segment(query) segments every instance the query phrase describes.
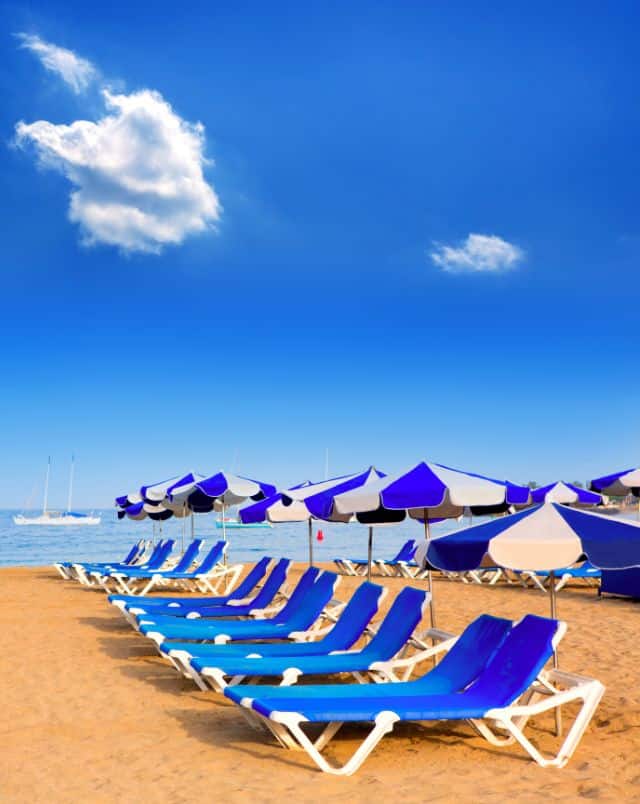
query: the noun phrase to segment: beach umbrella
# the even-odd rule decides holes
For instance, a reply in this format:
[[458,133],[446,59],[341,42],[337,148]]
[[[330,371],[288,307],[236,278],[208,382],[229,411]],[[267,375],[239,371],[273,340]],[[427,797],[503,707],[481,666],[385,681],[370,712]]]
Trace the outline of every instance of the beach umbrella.
[[[515,514],[463,529],[432,540],[419,558],[442,570],[459,572],[477,569],[483,566],[498,566],[515,570],[546,571],[550,573],[550,609],[552,618],[557,619],[557,609],[554,571],[571,565],[584,558],[599,569],[617,570],[640,566],[640,523],[633,522],[572,508],[553,502],[548,502]],[[562,729],[559,715],[556,720],[558,734]],[[554,667],[558,666],[558,653],[554,651]]]
[[348,523],[352,519],[351,515],[332,515],[331,502],[336,494],[358,488],[381,478],[383,474],[371,466],[365,471],[353,474],[339,476],[315,483],[305,482],[250,506],[241,509],[238,514],[244,523],[266,521],[274,523],[291,522],[308,522],[309,562],[313,566],[313,544],[312,523],[314,519]]
[[[204,475],[192,472],[186,474],[178,475],[157,483],[144,485],[137,491],[116,498],[115,502],[118,509],[118,518],[127,517],[134,520],[150,518],[154,522],[163,521],[173,516],[180,518],[188,516],[191,512],[184,504],[174,505],[170,502],[169,495],[173,489],[179,488],[183,489],[191,484],[191,489],[198,480],[204,479]],[[185,531],[185,526],[183,522],[182,533],[182,549],[184,549]],[[194,537],[193,518],[191,524],[191,536]],[[159,508],[153,508],[159,504],[163,505]]]
[[586,558],[592,565],[600,569],[617,570],[640,566],[640,523],[580,510],[553,502],[548,502],[512,515],[462,529],[432,540],[423,554],[430,565],[446,571],[460,572],[473,570],[486,566],[498,566],[515,570],[546,571],[551,573],[550,593],[551,615],[556,618],[556,599],[553,572]]
[[[336,496],[332,503],[338,514],[354,513],[360,522],[363,517],[373,517],[381,522],[405,512],[411,517],[424,523],[426,543],[430,541],[430,521],[461,516],[466,508],[476,506],[487,509],[504,505],[510,485],[515,492],[515,485],[438,464],[423,461],[398,474],[389,475],[360,488]],[[433,594],[430,595],[431,624],[435,626],[435,612]],[[428,573],[429,592],[433,593],[431,570]]]
[[636,468],[622,471],[594,479],[590,483],[590,489],[597,492],[612,496],[625,496],[630,493],[638,498],[638,515],[640,518],[640,468]]
[[258,501],[275,494],[277,490],[275,486],[271,484],[224,472],[219,472],[211,476],[204,478],[192,484],[187,484],[183,487],[174,488],[168,495],[170,502],[174,504],[184,502],[191,511],[197,513],[204,513],[212,511],[222,511],[223,538],[226,542],[226,531],[224,515],[226,507],[240,504],[248,499]]
[[601,505],[603,502],[603,495],[580,487],[570,483],[560,481],[543,487],[534,489],[531,494],[532,503],[538,504],[546,502],[554,502],[566,505],[589,506]]

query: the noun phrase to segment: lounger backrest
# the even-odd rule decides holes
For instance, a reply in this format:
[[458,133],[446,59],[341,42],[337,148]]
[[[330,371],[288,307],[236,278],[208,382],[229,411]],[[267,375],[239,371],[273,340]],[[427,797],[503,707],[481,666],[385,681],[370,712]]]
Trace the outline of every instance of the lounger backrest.
[[188,570],[200,551],[203,541],[202,539],[194,539],[188,546],[180,560],[173,570],[175,572],[185,572]]
[[240,600],[248,596],[262,579],[265,575],[272,558],[265,556],[258,561],[244,579],[229,596],[232,599]]
[[194,574],[203,574],[211,571],[220,560],[223,555],[226,543],[223,539],[214,544],[211,548],[198,567],[194,570]]
[[131,548],[126,556],[121,563],[128,564],[134,560],[138,556],[144,542],[136,542]]
[[[451,693],[461,691],[467,687],[477,678],[500,647],[514,626],[510,620],[494,617],[486,614],[480,616],[467,626],[450,650],[441,658],[440,662],[423,677],[430,691],[433,692],[435,680],[437,679],[437,693]],[[419,688],[422,679],[415,682],[415,688]]]
[[279,560],[270,573],[262,587],[250,604],[252,609],[261,609],[269,606],[285,581],[290,567],[291,561],[283,558]]
[[368,582],[363,582],[356,590],[342,612],[337,622],[328,634],[321,640],[322,648],[328,652],[335,650],[346,650],[352,647],[361,636],[368,625],[378,611],[380,601],[384,590],[381,586]]
[[165,541],[160,541],[155,546],[146,562],[146,564],[152,563],[156,560],[158,555],[162,553],[165,548]]
[[416,550],[416,545],[414,540],[410,539],[405,543],[392,561],[409,561],[413,556]]
[[423,607],[427,599],[427,592],[409,587],[405,587],[397,596],[368,646],[363,649],[363,653],[370,654],[379,660],[387,660],[396,655],[409,639],[423,616]]
[[151,569],[158,569],[165,563],[172,551],[175,543],[174,540],[167,540],[162,546],[162,547],[154,557],[147,562],[146,568]]
[[528,689],[538,675],[553,653],[552,641],[558,630],[559,625],[558,621],[528,614],[513,628],[478,678],[468,689],[468,693],[491,701],[491,708],[509,705]]
[[316,621],[333,597],[336,586],[339,580],[335,573],[324,571],[294,608],[290,608],[288,619],[281,614],[276,617],[275,622],[282,616],[281,622],[285,622],[291,630],[300,631],[306,630]]
[[273,619],[273,622],[283,622],[288,621],[289,617],[302,605],[305,598],[310,591],[320,574],[320,570],[316,567],[310,567],[303,572],[284,607],[280,611]]

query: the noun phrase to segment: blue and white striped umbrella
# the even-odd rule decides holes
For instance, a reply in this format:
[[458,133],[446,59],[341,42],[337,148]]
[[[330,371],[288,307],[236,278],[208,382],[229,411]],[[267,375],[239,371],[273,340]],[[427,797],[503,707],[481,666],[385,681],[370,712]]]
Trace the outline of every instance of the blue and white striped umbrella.
[[640,523],[585,511],[554,503],[546,503],[509,516],[499,518],[432,539],[426,551],[427,561],[437,568],[448,571],[465,571],[477,569],[483,566],[498,566],[510,569],[552,571],[572,565],[586,556],[593,565],[601,569],[622,569],[640,566]]
[[504,505],[510,494],[521,500],[528,500],[530,492],[528,488],[429,462],[420,462],[404,472],[384,477],[363,487],[335,496],[333,503],[337,514],[358,514],[380,511],[407,511],[412,518],[423,519],[459,518],[467,507],[489,508]]
[[605,476],[593,479],[590,484],[590,488],[594,491],[613,496],[625,496],[630,493],[637,497],[640,497],[640,468],[635,468],[621,471]]
[[276,493],[276,487],[271,484],[224,472],[219,472],[211,476],[197,481],[196,483],[174,488],[168,495],[169,500],[175,504],[186,500],[188,507],[195,512],[202,513],[214,510],[221,511],[226,507],[240,504],[248,499],[261,500]]
[[532,502],[536,504],[547,502],[554,502],[565,505],[592,506],[601,505],[603,502],[603,495],[580,487],[570,483],[560,481],[543,487],[534,489],[531,494]]
[[254,522],[267,520],[274,523],[291,522],[308,522],[309,554],[309,563],[313,565],[313,547],[312,524],[313,519],[347,522],[353,519],[351,515],[332,515],[332,499],[337,494],[357,488],[379,479],[384,475],[371,466],[363,472],[335,477],[316,483],[303,483],[238,511],[242,522]]

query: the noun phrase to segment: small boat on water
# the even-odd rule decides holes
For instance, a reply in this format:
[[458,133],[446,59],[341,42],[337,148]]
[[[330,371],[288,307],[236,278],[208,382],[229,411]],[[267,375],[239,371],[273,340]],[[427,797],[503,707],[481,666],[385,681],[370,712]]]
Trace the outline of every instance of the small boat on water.
[[71,506],[74,470],[74,458],[72,457],[70,473],[67,510],[63,512],[48,509],[48,494],[51,460],[48,460],[45,485],[43,509],[40,515],[30,517],[23,514],[14,515],[13,520],[15,525],[24,526],[30,525],[39,526],[95,526],[100,524],[102,518],[93,514],[86,514],[72,511]]
[[243,523],[239,518],[231,517],[225,517],[224,522],[222,518],[216,519],[215,524],[216,528],[225,529],[242,529],[271,528],[272,524],[268,521],[256,523]]

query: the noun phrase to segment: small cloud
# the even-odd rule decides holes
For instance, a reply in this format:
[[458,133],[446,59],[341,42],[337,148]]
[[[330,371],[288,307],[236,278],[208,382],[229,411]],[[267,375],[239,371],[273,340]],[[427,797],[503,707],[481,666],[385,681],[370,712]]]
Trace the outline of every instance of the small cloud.
[[56,124],[43,120],[28,124],[21,121],[16,126],[16,143],[21,146],[33,145],[41,166],[61,172],[74,186],[70,196],[69,219],[80,226],[85,244],[103,243],[118,247],[125,252],[160,253],[166,245],[181,243],[189,235],[213,227],[220,217],[222,209],[217,194],[204,178],[204,127],[199,123],[192,124],[180,117],[158,92],[147,90],[126,94],[113,94],[104,88],[105,114],[96,121],[77,120],[68,125]]
[[470,233],[465,240],[457,246],[451,246],[439,243],[434,243],[434,249],[429,256],[433,262],[447,272],[464,273],[495,273],[507,271],[515,268],[524,258],[524,251],[517,246],[495,235],[484,235]]
[[17,38],[21,41],[21,46],[35,54],[46,69],[58,75],[78,94],[85,90],[91,82],[97,78],[98,72],[91,62],[77,55],[72,51],[47,42],[42,39],[37,35],[22,33],[17,33]]

